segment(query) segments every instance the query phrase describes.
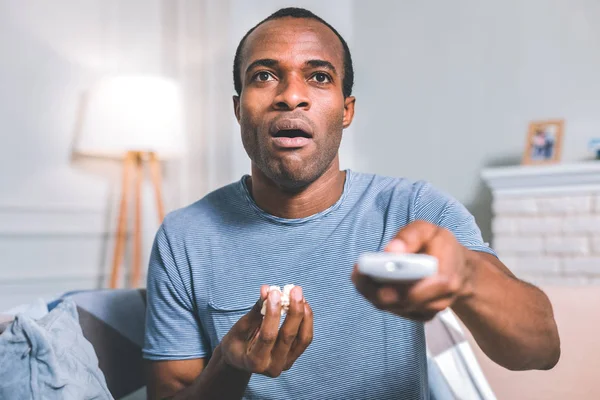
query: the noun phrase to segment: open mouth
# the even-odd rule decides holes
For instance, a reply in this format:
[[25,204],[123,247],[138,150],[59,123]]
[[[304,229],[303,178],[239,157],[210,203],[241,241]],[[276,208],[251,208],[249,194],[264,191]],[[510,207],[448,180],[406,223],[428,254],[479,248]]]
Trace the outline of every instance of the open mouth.
[[280,138],[305,138],[309,139],[312,138],[312,135],[305,131],[300,129],[287,129],[283,130],[280,130],[276,132],[273,136],[273,137]]
[[313,141],[313,125],[303,118],[291,118],[280,118],[272,123],[269,130],[275,147],[282,149],[287,149],[296,150],[310,145]]

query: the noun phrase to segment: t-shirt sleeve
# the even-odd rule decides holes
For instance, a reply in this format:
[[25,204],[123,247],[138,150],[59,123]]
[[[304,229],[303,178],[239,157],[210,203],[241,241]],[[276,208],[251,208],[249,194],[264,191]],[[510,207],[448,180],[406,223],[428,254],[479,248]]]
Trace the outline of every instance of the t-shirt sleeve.
[[207,350],[203,339],[202,332],[189,287],[190,282],[183,279],[176,261],[163,223],[157,232],[152,249],[149,264],[147,279],[147,301],[145,339],[142,353],[145,359],[156,360],[178,360],[200,358],[207,357]]
[[493,249],[483,241],[480,229],[477,225],[473,216],[461,203],[449,195],[438,190],[428,183],[423,183],[415,192],[411,220],[424,220],[430,222],[447,229],[453,233],[459,243],[471,250],[485,252],[497,256]]

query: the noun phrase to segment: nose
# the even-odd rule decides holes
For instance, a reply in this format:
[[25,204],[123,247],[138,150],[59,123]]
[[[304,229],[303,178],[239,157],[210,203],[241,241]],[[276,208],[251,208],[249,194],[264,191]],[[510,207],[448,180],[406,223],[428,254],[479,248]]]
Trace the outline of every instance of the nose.
[[273,101],[274,108],[281,111],[291,111],[297,108],[303,108],[307,110],[310,108],[311,102],[309,97],[307,84],[303,77],[296,77],[292,76],[287,78],[280,83],[278,92]]

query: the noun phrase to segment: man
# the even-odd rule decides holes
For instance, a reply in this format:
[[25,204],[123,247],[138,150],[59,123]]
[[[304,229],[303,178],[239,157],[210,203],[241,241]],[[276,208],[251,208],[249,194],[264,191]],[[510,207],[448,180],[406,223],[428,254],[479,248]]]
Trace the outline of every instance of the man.
[[[168,216],[157,233],[149,267],[147,330],[143,356],[149,360],[149,398],[206,399],[428,399],[426,358],[423,322],[449,306],[462,319],[486,354],[497,363],[512,370],[553,368],[559,357],[559,339],[549,300],[540,290],[515,278],[483,241],[473,218],[461,204],[424,183],[339,170],[338,152],[343,130],[353,122],[355,98],[351,96],[353,77],[352,61],[345,41],[331,26],[305,9],[282,9],[254,27],[240,42],[234,61],[234,112],[240,124],[243,144],[252,162],[251,174]],[[379,285],[352,269],[360,253],[371,251],[422,252],[439,258],[439,273],[409,285]],[[282,285],[294,283],[289,311],[281,323],[281,295],[276,291],[267,292],[268,284]],[[264,320],[260,308],[265,300],[267,304]]]

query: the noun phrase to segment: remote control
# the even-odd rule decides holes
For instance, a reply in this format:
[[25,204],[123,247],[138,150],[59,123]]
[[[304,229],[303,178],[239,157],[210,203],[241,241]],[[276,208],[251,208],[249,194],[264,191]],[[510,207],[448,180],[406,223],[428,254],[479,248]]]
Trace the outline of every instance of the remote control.
[[375,252],[373,253],[365,253],[360,256],[358,262],[358,269],[361,273],[369,276],[373,279],[379,282],[399,282],[416,281],[435,274],[438,268],[438,261],[436,257],[424,254],[407,253],[403,254],[384,252]]

